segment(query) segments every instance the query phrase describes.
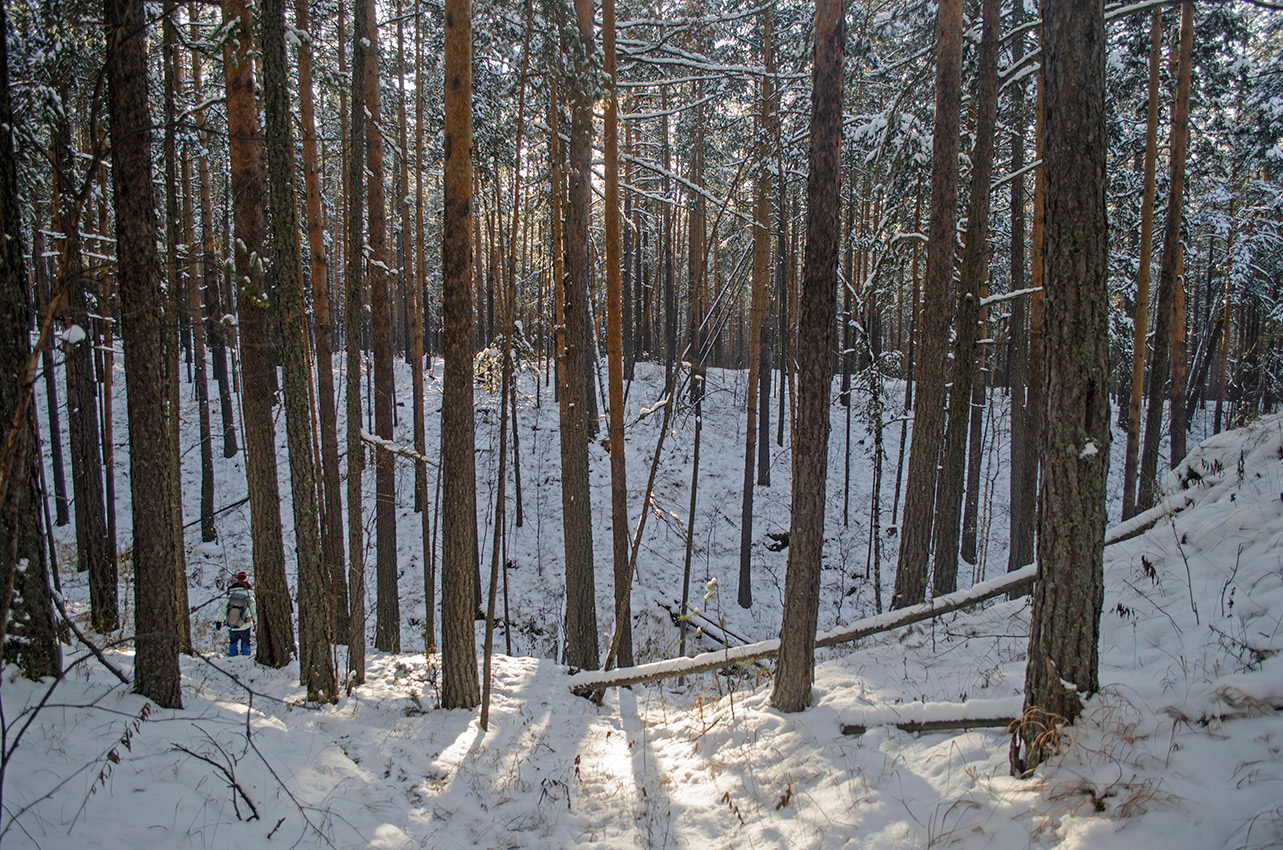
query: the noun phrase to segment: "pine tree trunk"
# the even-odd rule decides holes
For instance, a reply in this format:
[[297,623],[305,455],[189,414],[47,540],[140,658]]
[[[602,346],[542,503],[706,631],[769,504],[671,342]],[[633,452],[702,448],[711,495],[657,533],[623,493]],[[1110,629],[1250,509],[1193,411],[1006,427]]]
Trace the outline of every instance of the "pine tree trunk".
[[[763,296],[763,312],[758,325],[758,365],[759,381],[758,390],[757,485],[770,486],[770,409],[772,369],[771,332],[769,287],[771,274],[769,237],[770,233],[770,188],[768,180],[765,217],[763,222],[761,209],[756,210],[758,228],[763,229],[767,237],[767,278],[764,284],[767,288]],[[761,105],[764,113],[763,138],[763,161],[769,156],[769,147],[775,135],[774,126],[778,119],[778,106],[773,75],[775,64],[774,35],[774,10],[763,11],[764,36],[763,40],[764,66],[768,72],[763,78]],[[782,175],[778,182],[783,183]]]
[[[218,387],[223,441],[223,457],[232,458],[239,449],[228,377],[227,357],[222,328],[222,315],[218,264],[215,259],[215,227],[213,222],[212,183],[208,159],[210,135],[205,130],[206,117],[204,107],[203,55],[194,47],[191,51],[194,112],[194,121],[197,132],[197,181],[199,185],[200,216],[202,236],[200,261],[203,274],[200,287],[207,321],[204,328],[211,356],[213,373]],[[193,2],[189,7],[190,36],[193,46],[200,38],[197,5]]]
[[[1009,358],[1011,422],[1010,511],[1008,572],[1018,569],[1033,560],[1033,507],[1029,500],[1014,498],[1024,480],[1024,467],[1030,456],[1025,447],[1029,439],[1029,368],[1028,299],[1020,297],[1013,302],[1010,320],[1010,351]],[[1025,133],[1027,126],[1026,91],[1023,83],[1017,83],[1014,91],[1011,144],[1011,172],[1014,176],[1010,189],[1010,290],[1017,293],[1025,288],[1025,216],[1026,204],[1024,170],[1025,164]],[[1012,65],[1020,62],[1025,50],[1025,39],[1022,34],[1012,40]],[[1024,25],[1024,5],[1018,2],[1013,9],[1012,28]]]
[[589,493],[588,458],[590,384],[586,358],[591,330],[588,286],[591,190],[592,99],[587,89],[593,33],[592,0],[575,0],[574,7],[580,39],[566,39],[562,49],[572,57],[573,75],[563,81],[567,85],[571,115],[569,186],[564,238],[566,279],[563,289],[564,343],[559,369],[562,385],[560,394],[561,416],[562,494],[567,595],[565,664],[582,669],[596,669],[600,663],[595,605],[591,503]]
[[[384,187],[383,134],[380,127],[381,103],[379,88],[379,44],[376,15],[373,0],[365,0],[370,7],[366,12],[365,31],[365,121],[368,182],[366,193],[370,296],[373,349],[374,433],[389,442],[393,437],[393,322],[391,296],[387,270],[386,197]],[[384,652],[400,652],[399,594],[397,583],[395,457],[390,452],[380,451],[374,454],[376,473],[376,604],[375,647]]]
[[1152,247],[1152,240],[1159,102],[1158,93],[1162,38],[1161,8],[1152,12],[1148,92],[1148,106],[1142,202],[1138,276],[1134,323],[1133,353],[1125,459],[1122,519],[1126,520],[1137,512],[1136,495],[1139,459],[1140,425],[1146,356]]
[[1012,773],[1024,776],[1046,757],[1055,735],[1046,735],[1046,723],[1072,722],[1082,709],[1081,698],[1098,690],[1099,623],[1103,596],[1103,557],[1105,522],[1105,481],[1109,456],[1108,329],[1109,305],[1106,209],[1105,42],[1103,4],[1061,0],[1043,6],[1044,170],[1046,183],[1045,280],[1048,417],[1042,448],[1045,470],[1039,493],[1038,577],[1034,589],[1024,715],[1011,744]]
[[285,36],[285,0],[263,0],[261,21],[265,111],[275,293],[283,344],[284,398],[297,561],[300,681],[312,702],[332,702],[337,698],[336,675],[332,658],[333,624],[330,614],[329,571],[321,550],[315,462],[313,457],[310,372],[312,368],[307,343],[294,171],[294,153]]
[[817,0],[816,13],[804,287],[801,303],[797,430],[792,495],[792,518],[779,658],[770,704],[784,712],[800,711],[810,704],[819,598],[824,522],[831,379],[832,319],[835,307],[839,241],[840,167],[845,26],[840,0]]
[[[973,566],[978,564],[978,538],[981,468],[983,461],[983,414],[986,403],[986,387],[991,369],[986,364],[987,350],[982,348],[978,354],[970,401],[971,411],[967,456],[966,485],[962,522],[962,535],[960,547],[960,555],[963,561]],[[983,325],[986,320],[983,308],[980,320]],[[985,297],[986,289],[982,287],[981,298]]]
[[[963,491],[966,477],[966,458],[971,416],[979,416],[979,411],[972,411],[972,388],[975,375],[980,315],[980,293],[986,273],[994,139],[997,114],[997,60],[1001,10],[999,0],[983,0],[983,33],[979,51],[976,139],[972,154],[972,181],[965,240],[960,266],[960,286],[953,350],[952,384],[949,392],[948,414],[935,508],[934,595],[945,595],[957,589],[957,566]],[[919,396],[918,420],[922,412],[924,395]]]
[[[194,367],[194,381],[197,404],[201,476],[200,521],[202,542],[211,542],[217,538],[214,520],[214,479],[208,385],[208,369],[203,291],[205,276],[201,268],[203,257],[195,221],[195,190],[193,185],[192,163],[197,154],[190,140],[180,163],[183,198],[182,222],[184,242],[187,246],[187,270],[186,311],[192,339]],[[200,59],[191,52],[192,68],[188,101],[198,103],[202,94],[195,77]],[[189,27],[196,28],[195,4],[188,4]]]
[[[320,501],[322,508],[320,531],[326,578],[325,590],[332,623],[332,639],[346,642],[348,613],[347,581],[344,572],[344,547],[333,362],[331,341],[330,276],[322,216],[321,179],[317,151],[317,137],[313,91],[313,59],[310,39],[302,39],[298,48],[299,99],[306,202],[306,220],[313,309],[317,380],[316,390],[320,439]],[[309,0],[295,0],[295,25],[302,31],[311,33]]]
[[34,412],[35,365],[30,346],[27,288],[13,133],[16,123],[10,100],[7,11],[0,4],[0,127],[4,128],[0,135],[0,231],[7,235],[0,243],[0,421],[5,429],[0,452],[0,648],[6,661],[16,662],[24,675],[32,680],[61,674],[60,651],[53,624],[44,541],[39,522],[41,494]]
[[[1013,513],[1013,537],[1009,568],[1014,570],[1033,562],[1037,532],[1036,506],[1045,420],[1044,401],[1046,396],[1047,364],[1044,355],[1043,287],[1044,283],[1043,236],[1045,220],[1045,181],[1042,166],[1035,169],[1031,240],[1031,297],[1029,307],[1028,353],[1028,377],[1025,397],[1024,434],[1020,446],[1021,458],[1012,464],[1019,469],[1019,480],[1013,480],[1011,502],[1022,506],[1018,514]],[[1040,78],[1035,114],[1035,160],[1042,156],[1043,86]]]
[[162,55],[164,87],[165,129],[163,144],[166,193],[166,275],[168,279],[164,311],[165,343],[165,380],[171,414],[169,418],[169,448],[174,458],[171,468],[172,532],[175,538],[174,554],[179,638],[182,652],[192,653],[183,518],[183,499],[181,473],[179,374],[180,322],[185,312],[183,294],[185,290],[184,270],[178,259],[180,221],[179,217],[177,149],[177,32],[175,20],[177,6],[175,0],[165,0],[162,24]]
[[620,230],[618,144],[618,102],[615,33],[615,0],[603,0],[603,24],[604,72],[609,81],[605,105],[603,152],[605,163],[605,201],[604,212],[606,279],[606,305],[609,417],[609,447],[611,482],[611,516],[615,601],[615,633],[609,654],[619,666],[633,666],[632,617],[629,562],[627,487],[624,422],[624,315],[626,302],[621,273]]
[[[362,482],[365,465],[364,445],[361,439],[361,360],[364,264],[365,149],[366,19],[370,6],[363,0],[356,0],[354,8],[350,110],[346,190],[347,236],[345,255],[345,297],[344,301],[346,366],[345,406],[346,418],[349,591],[348,668],[350,684],[359,685],[365,682],[366,619],[366,586],[364,570],[364,524]],[[342,11],[338,29],[343,30]]]
[[[426,368],[424,361],[427,322],[426,255],[424,209],[424,114],[425,100],[423,86],[415,85],[415,160],[416,166],[415,189],[415,248],[416,252],[415,275],[412,285],[417,313],[411,324],[413,351],[414,434],[416,450],[426,455],[423,371],[431,368],[431,353]],[[421,543],[423,555],[425,598],[425,617],[423,625],[425,653],[436,649],[436,614],[434,545],[431,517],[427,500],[427,468],[416,464],[416,498],[416,502],[421,502]],[[424,79],[423,54],[423,16],[421,0],[415,0],[415,81]],[[421,468],[423,475],[420,481],[418,473]]]
[[[1173,108],[1169,160],[1170,166],[1169,193],[1159,270],[1159,286],[1154,329],[1154,354],[1149,383],[1150,392],[1140,470],[1136,508],[1138,512],[1152,506],[1157,482],[1157,465],[1162,426],[1162,408],[1170,396],[1166,389],[1170,370],[1180,261],[1185,169],[1189,138],[1190,70],[1193,30],[1192,2],[1184,2],[1182,6],[1177,92]],[[1176,441],[1175,427],[1185,428],[1179,415],[1172,420],[1173,438],[1170,455],[1174,462],[1180,462],[1175,450],[1182,449],[1183,435]]]
[[252,60],[252,16],[244,0],[224,0],[224,21],[238,36],[224,46],[235,249],[235,273],[241,287],[238,299],[242,401],[258,621],[256,661],[269,667],[284,667],[295,652],[290,596],[285,573],[272,406],[272,366],[269,359],[268,294],[264,282],[262,259],[266,253],[263,193],[265,185]]
[[920,349],[915,363],[917,390],[900,550],[892,607],[898,608],[921,602],[925,596],[934,517],[938,462],[945,423],[941,400],[945,396],[944,370],[952,304],[959,138],[959,120],[962,41],[962,0],[940,0],[937,19],[935,118],[925,289]]
[[444,490],[442,580],[442,707],[472,709],[480,699],[477,677],[474,620],[474,558],[476,535],[475,428],[473,414],[472,246],[470,242],[472,207],[472,73],[471,58],[472,29],[470,0],[447,0],[445,39],[445,151],[443,236],[442,240],[444,393],[441,425]]
[[[1226,381],[1228,374],[1228,352],[1230,345],[1230,327],[1232,316],[1232,276],[1229,263],[1232,257],[1235,237],[1235,196],[1231,195],[1228,215],[1230,226],[1226,241],[1227,267],[1225,273],[1225,284],[1219,355],[1218,359],[1217,394],[1214,412],[1214,433],[1220,433],[1223,423],[1224,402],[1226,393]],[[1232,167],[1230,185],[1237,185],[1237,167]]]
[[[61,439],[60,408],[52,347],[47,345],[40,350],[41,368],[45,378],[46,406],[50,422],[49,427],[51,463],[53,474],[56,527],[62,527],[70,523],[70,501],[67,494],[64,457]],[[36,202],[34,206],[32,250],[36,288],[35,299],[37,309],[41,315],[52,298],[43,232],[45,224],[41,202]],[[55,211],[58,204],[59,188],[56,180],[52,188]],[[26,309],[25,297],[22,308]]]
[[117,277],[121,303],[131,307],[121,310],[121,333],[129,379],[127,385],[133,518],[133,563],[136,586],[148,590],[136,596],[135,638],[135,691],[166,708],[181,708],[181,699],[172,513],[170,494],[172,456],[168,450],[169,412],[163,383],[160,272],[156,246],[158,238],[151,165],[151,118],[148,111],[145,13],[141,0],[104,0],[111,139],[113,191],[116,219]]
[[54,129],[54,157],[63,208],[59,211],[61,239],[59,279],[66,292],[67,306],[64,316],[65,326],[78,326],[86,333],[83,340],[70,346],[65,355],[67,404],[79,571],[89,571],[91,622],[95,630],[104,634],[119,627],[116,567],[107,533],[103,492],[97,392],[91,347],[89,297],[90,278],[84,265],[80,229],[81,210],[73,202],[74,190],[72,182],[75,171],[70,141],[70,129],[64,119]]
[[[760,112],[755,121],[755,146],[759,167],[755,183],[752,282],[750,317],[748,332],[750,348],[748,370],[748,384],[745,398],[746,416],[744,471],[742,486],[740,553],[737,600],[740,607],[748,609],[752,604],[751,548],[754,507],[754,473],[759,435],[757,416],[761,405],[759,386],[762,376],[762,350],[766,327],[766,313],[767,285],[770,274],[770,206],[769,201],[770,179],[767,169],[769,162],[769,143],[766,124],[769,105],[769,78],[763,78],[759,83]],[[772,13],[768,10],[762,13],[765,29]],[[769,42],[763,38],[764,52]]]

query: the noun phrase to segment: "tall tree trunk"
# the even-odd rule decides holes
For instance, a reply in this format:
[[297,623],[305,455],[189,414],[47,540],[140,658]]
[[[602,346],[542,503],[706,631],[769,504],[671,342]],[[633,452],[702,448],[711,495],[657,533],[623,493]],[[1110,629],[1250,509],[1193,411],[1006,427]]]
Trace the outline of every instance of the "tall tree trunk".
[[603,0],[603,25],[604,71],[609,81],[605,105],[604,139],[605,181],[604,223],[605,227],[606,305],[609,412],[609,447],[611,482],[611,517],[615,596],[615,631],[610,654],[619,666],[633,666],[632,624],[629,561],[627,487],[624,423],[624,324],[625,300],[621,275],[618,145],[618,102],[615,31],[615,0]]
[[158,238],[151,164],[151,121],[147,99],[146,20],[142,0],[104,0],[112,157],[113,196],[116,218],[117,277],[121,302],[130,306],[121,311],[121,333],[129,379],[127,386],[133,516],[133,563],[136,586],[148,589],[135,598],[135,691],[166,708],[182,707],[178,635],[170,486],[173,458],[168,449],[169,411],[163,382],[160,272],[156,246]]
[[1186,401],[1188,378],[1186,302],[1186,284],[1184,250],[1183,244],[1178,250],[1172,310],[1171,380],[1169,406],[1171,425],[1171,438],[1169,458],[1169,467],[1175,469],[1187,455],[1186,440],[1188,425],[1188,416],[1186,410]]
[[200,521],[202,542],[211,542],[217,538],[214,520],[214,482],[212,436],[209,405],[207,355],[203,293],[204,274],[201,267],[202,253],[198,247],[200,243],[195,221],[195,190],[193,185],[192,163],[195,157],[190,141],[180,163],[183,198],[182,220],[183,238],[187,247],[187,265],[186,312],[191,333],[193,350],[195,391],[197,404],[200,466],[201,470]]
[[[423,86],[418,83],[424,79],[423,54],[423,13],[421,0],[415,0],[415,162],[416,166],[415,189],[415,248],[416,252],[415,277],[412,284],[417,310],[410,327],[413,335],[413,352],[414,435],[416,450],[426,455],[423,371],[431,368],[431,353],[425,366],[425,333],[428,323],[425,228],[424,213],[424,120],[425,100]],[[427,470],[425,465],[416,464],[416,494],[416,501],[420,502],[421,540],[424,567],[425,615],[423,626],[426,653],[436,649],[435,555],[431,516],[427,501]]]
[[591,185],[592,98],[587,89],[593,33],[592,0],[575,0],[574,7],[579,39],[567,39],[562,48],[571,56],[573,72],[566,80],[571,111],[569,190],[565,229],[566,284],[563,288],[564,355],[559,364],[561,417],[562,491],[567,599],[565,664],[582,669],[597,669],[599,656],[594,587],[592,525],[588,470],[589,409],[588,400],[590,388],[586,358],[591,330],[588,293]]
[[[1235,195],[1231,194],[1228,215],[1230,226],[1226,241],[1226,260],[1224,297],[1222,311],[1220,348],[1218,359],[1217,394],[1214,412],[1214,433],[1220,433],[1223,422],[1224,402],[1227,388],[1226,383],[1228,372],[1228,352],[1230,345],[1230,327],[1232,315],[1232,263],[1235,234]],[[1237,185],[1237,167],[1232,165],[1230,182],[1233,187]]]
[[[102,356],[101,415],[101,443],[104,474],[104,494],[109,552],[115,570],[119,573],[115,487],[113,380],[115,356],[114,352],[115,300],[112,275],[104,271],[97,276],[97,295],[100,311],[98,343]],[[98,170],[99,194],[97,232],[104,235],[109,229],[107,169],[101,166]],[[99,252],[107,251],[105,240],[99,239],[97,246]]]
[[[1027,506],[1031,501],[1036,505],[1040,469],[1043,434],[1046,420],[1044,405],[1046,394],[1047,366],[1044,354],[1043,288],[1044,284],[1043,236],[1045,220],[1045,183],[1043,167],[1039,166],[1034,170],[1034,186],[1031,239],[1031,295],[1029,307],[1028,348],[1028,377],[1025,398],[1024,433],[1019,449],[1020,459],[1012,465],[1019,468],[1019,479],[1013,478],[1011,500],[1012,504],[1023,503],[1023,507],[1013,514],[1013,538],[1009,569],[1015,569],[1033,562],[1037,530],[1037,514]],[[1035,110],[1035,159],[1041,159],[1044,111],[1042,106],[1043,86],[1040,75]],[[1012,597],[1023,595],[1024,591],[1014,591]]]
[[[315,351],[316,355],[318,424],[320,433],[320,499],[322,514],[320,526],[322,554],[327,576],[325,588],[332,623],[331,639],[346,641],[348,614],[347,582],[344,573],[344,552],[341,493],[331,329],[330,288],[329,266],[324,237],[313,89],[313,59],[310,39],[301,39],[298,49],[299,100],[305,185],[308,250],[313,304]],[[310,34],[310,0],[295,0],[295,23],[299,30]]]
[[[387,207],[383,178],[384,170],[383,135],[380,125],[381,103],[379,88],[379,44],[374,0],[364,0],[368,5],[365,24],[365,99],[368,184],[366,188],[368,247],[374,376],[374,431],[379,438],[390,441],[393,437],[393,370],[392,309],[387,267],[386,211]],[[387,652],[400,652],[399,596],[397,583],[395,457],[390,452],[378,451],[374,456],[376,471],[376,604],[375,648]]]
[[30,347],[28,303],[14,143],[15,120],[10,99],[7,12],[0,3],[0,231],[7,237],[0,240],[0,359],[0,418],[5,434],[0,452],[0,647],[6,660],[16,661],[25,676],[33,680],[61,674],[60,650],[53,624],[44,542],[39,523],[41,495],[34,403],[35,366]]
[[841,0],[817,0],[816,13],[804,292],[801,302],[798,412],[792,496],[792,518],[779,657],[771,703],[776,709],[795,713],[810,704],[819,598],[824,521],[831,379],[831,356],[839,242],[840,172],[845,28]]
[[[758,229],[763,229],[767,237],[767,278],[764,284],[768,288],[763,297],[763,311],[758,328],[759,347],[758,354],[758,369],[759,375],[758,396],[757,483],[761,486],[770,486],[770,428],[771,368],[771,327],[769,302],[770,268],[769,222],[770,212],[770,187],[768,183],[765,214],[767,219],[762,220],[760,207],[756,212]],[[768,72],[762,79],[761,105],[764,112],[763,141],[763,159],[769,156],[770,144],[776,134],[778,115],[776,88],[774,78],[775,60],[774,37],[774,10],[767,10],[763,13],[764,31],[764,66]],[[778,183],[784,183],[782,174]]]
[[443,236],[442,241],[444,390],[441,427],[444,488],[444,525],[442,571],[442,705],[446,708],[473,708],[479,701],[473,618],[476,532],[475,429],[473,414],[473,341],[471,216],[472,212],[472,29],[470,0],[447,0],[445,31],[445,148]]
[[[1011,439],[1010,492],[1014,495],[1024,478],[1024,466],[1029,456],[1026,447],[1029,436],[1029,403],[1028,398],[1029,370],[1028,299],[1019,296],[1013,303],[1010,321],[1009,381],[1010,385]],[[1026,204],[1024,170],[1025,164],[1025,133],[1027,125],[1026,93],[1024,83],[1019,81],[1014,88],[1011,145],[1011,172],[1014,176],[1010,188],[1010,290],[1017,293],[1025,288],[1025,216]],[[1010,503],[1010,536],[1008,554],[1008,572],[1032,562],[1034,512],[1029,500],[1011,498]],[[1022,60],[1025,50],[1025,39],[1022,33],[1012,39],[1012,65]],[[1018,28],[1024,23],[1024,4],[1016,3],[1013,9],[1012,28]]]
[[[194,122],[198,133],[197,180],[199,184],[202,238],[201,253],[203,299],[208,322],[206,327],[212,359],[212,369],[218,387],[222,430],[224,459],[233,457],[239,450],[236,434],[224,332],[219,266],[215,258],[215,228],[213,220],[212,183],[208,157],[210,134],[205,131],[206,115],[204,107],[203,56],[194,46],[192,51],[193,77]],[[198,6],[193,3],[190,7],[191,42],[195,46],[200,38],[196,10]]]
[[[988,349],[981,348],[978,353],[970,400],[971,412],[967,455],[966,486],[962,522],[962,535],[959,552],[962,559],[972,566],[978,565],[978,534],[984,423],[983,419],[986,402],[986,390],[991,368],[987,365]],[[982,326],[986,321],[986,311],[982,307],[980,319]],[[987,287],[981,287],[981,301],[986,297]]]
[[[1162,409],[1169,396],[1167,389],[1173,335],[1172,326],[1177,296],[1186,158],[1189,138],[1190,66],[1193,32],[1192,2],[1184,2],[1182,8],[1177,89],[1172,118],[1169,162],[1170,166],[1169,193],[1159,270],[1159,289],[1155,315],[1154,354],[1149,383],[1150,392],[1140,470],[1136,508],[1138,512],[1152,506],[1157,482],[1157,465],[1162,426]],[[1185,426],[1177,418],[1172,421],[1173,437],[1171,456],[1175,464],[1180,460],[1175,453],[1184,441],[1175,442],[1175,425]]]
[[[365,233],[364,222],[366,134],[365,130],[366,40],[368,5],[364,0],[358,0],[354,5],[352,60],[347,182],[347,240],[345,254],[345,319],[346,381],[345,394],[346,422],[349,591],[348,670],[350,683],[358,685],[365,682],[366,618],[366,586],[364,570],[364,525],[362,483],[365,466],[364,445],[361,439],[361,359]],[[339,27],[342,32],[341,11]]]
[[1128,519],[1137,512],[1136,495],[1139,459],[1141,407],[1144,388],[1152,249],[1152,241],[1159,103],[1158,90],[1162,40],[1162,10],[1156,7],[1151,14],[1151,48],[1149,60],[1148,105],[1139,258],[1134,324],[1133,353],[1125,459],[1122,519]]
[[266,255],[263,193],[265,187],[253,68],[252,15],[245,0],[224,0],[224,25],[238,35],[224,46],[232,204],[235,245],[235,275],[241,286],[238,298],[242,385],[242,402],[258,619],[256,661],[267,666],[283,668],[294,654],[293,618],[284,561],[272,402],[268,298],[261,259]]
[[262,0],[262,35],[263,75],[271,215],[272,254],[283,352],[284,397],[297,561],[300,681],[312,702],[331,702],[337,699],[336,676],[332,653],[333,625],[330,613],[329,570],[321,550],[315,461],[313,456],[310,377],[311,365],[307,341],[294,171],[294,153],[285,36],[285,0]]
[[[41,367],[45,379],[46,403],[49,421],[51,464],[53,471],[56,527],[62,527],[70,523],[70,501],[67,494],[64,457],[61,435],[60,408],[57,386],[57,373],[54,363],[52,346],[46,345],[40,349]],[[42,314],[52,298],[53,293],[50,281],[44,241],[44,222],[42,204],[36,201],[34,208],[32,246],[37,310]],[[57,215],[59,188],[55,180],[52,190],[54,198],[51,218]],[[26,310],[25,283],[23,309]]]
[[101,450],[94,367],[90,341],[89,276],[83,261],[82,240],[80,235],[81,207],[74,197],[73,178],[75,171],[68,123],[62,119],[55,128],[54,158],[62,205],[59,215],[62,234],[59,280],[66,293],[67,305],[64,320],[68,328],[79,327],[84,333],[82,340],[70,344],[65,356],[67,403],[76,525],[76,538],[79,570],[88,571],[92,626],[103,634],[119,628],[116,566],[107,532],[101,472]]
[[[754,472],[759,434],[757,416],[761,403],[759,385],[762,378],[762,350],[766,328],[767,285],[770,274],[770,246],[769,219],[770,215],[769,140],[767,133],[767,111],[770,105],[769,78],[764,77],[759,83],[759,113],[755,121],[755,147],[759,164],[755,184],[752,277],[750,319],[748,331],[750,348],[748,370],[748,384],[745,398],[746,416],[744,471],[742,487],[740,554],[737,601],[743,609],[752,606],[751,560]],[[770,27],[771,10],[761,12],[765,30]],[[768,50],[769,39],[763,38],[763,51]]]
[[[920,288],[920,249],[922,240],[916,238],[913,244],[911,266],[911,290],[909,343],[905,361],[905,391],[899,443],[891,525],[891,531],[896,529],[903,477],[909,415],[913,407],[913,393],[916,371],[916,342],[921,325]],[[913,232],[918,235],[921,227],[922,179],[920,174],[917,181],[913,225]]]
[[184,272],[178,256],[180,222],[179,218],[177,152],[177,29],[174,19],[177,9],[176,0],[165,0],[162,24],[162,59],[164,70],[164,103],[165,113],[164,154],[166,194],[166,274],[168,278],[165,306],[165,380],[171,414],[169,418],[169,449],[174,458],[171,468],[170,495],[174,507],[171,513],[172,531],[175,538],[174,566],[177,577],[176,589],[177,623],[182,652],[192,652],[183,520],[180,441],[179,436],[179,362],[180,322],[183,314]]
[[[1001,6],[999,0],[983,0],[983,33],[979,51],[976,139],[972,154],[972,181],[964,246],[960,267],[960,286],[953,350],[952,385],[949,392],[948,413],[935,507],[934,596],[944,595],[957,590],[957,567],[961,511],[970,417],[980,412],[971,410],[980,316],[980,295],[987,268],[993,146],[997,113],[997,61]],[[918,422],[924,405],[919,395]]]
[[1078,0],[1050,0],[1043,6],[1044,148],[1047,212],[1045,229],[1046,345],[1048,367],[1047,424],[1043,445],[1044,473],[1039,493],[1038,580],[1035,584],[1023,717],[1011,744],[1012,773],[1024,776],[1047,756],[1052,736],[1047,725],[1076,719],[1082,708],[1081,698],[1098,690],[1099,622],[1103,597],[1103,557],[1105,522],[1105,482],[1109,456],[1108,328],[1109,306],[1106,206],[1105,45],[1103,3]]
[[944,372],[952,300],[958,171],[960,90],[962,42],[962,0],[940,0],[937,17],[935,119],[925,289],[920,351],[916,359],[917,390],[900,552],[892,604],[893,609],[921,602],[925,596],[932,536],[938,464],[944,427],[944,411],[940,402],[945,395]]

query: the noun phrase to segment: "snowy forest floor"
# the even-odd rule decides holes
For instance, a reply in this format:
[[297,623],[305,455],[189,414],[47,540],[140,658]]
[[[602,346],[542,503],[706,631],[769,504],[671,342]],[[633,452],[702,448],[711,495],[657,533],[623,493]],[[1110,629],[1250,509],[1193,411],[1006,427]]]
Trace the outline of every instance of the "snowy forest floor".
[[[521,381],[520,421],[524,524],[507,528],[508,591],[512,654],[496,656],[490,730],[481,731],[476,712],[439,710],[436,660],[423,656],[424,558],[410,462],[397,462],[402,655],[370,651],[366,682],[332,706],[307,707],[295,663],[276,671],[222,656],[226,648],[213,625],[224,585],[237,570],[253,571],[247,504],[218,514],[219,540],[201,544],[196,523],[187,537],[195,658],[183,658],[183,710],[150,709],[75,645],[65,646],[66,679],[31,684],[6,668],[1,689],[6,753],[0,840],[5,847],[565,847],[838,848],[1010,847],[1249,848],[1283,844],[1283,417],[1269,417],[1205,441],[1162,486],[1165,500],[1189,489],[1193,501],[1142,535],[1106,548],[1100,692],[1051,762],[1026,782],[1007,775],[1008,734],[1000,728],[912,735],[889,723],[1019,712],[1028,628],[1027,601],[1002,601],[819,654],[813,708],[792,716],[769,708],[769,667],[753,667],[609,693],[601,707],[571,694],[560,658],[564,598],[557,410],[551,391],[527,371]],[[711,370],[704,407],[690,597],[705,625],[689,652],[777,636],[787,551],[770,551],[768,533],[788,530],[788,452],[772,442],[771,486],[757,488],[753,535],[754,607],[736,605],[744,433],[744,374]],[[856,390],[849,432],[845,408],[834,403],[820,630],[859,620],[891,594],[897,536],[890,534],[903,386],[889,380],[882,389],[885,453],[881,501],[872,498],[875,405],[867,388]],[[638,662],[676,655],[694,429],[693,411],[683,399],[670,427],[632,594]],[[979,565],[959,570],[962,586],[1005,573],[1008,492],[1006,398],[999,392],[986,410]],[[636,523],[661,420],[662,369],[640,363],[628,396],[629,523]],[[599,623],[603,648],[612,630],[608,455],[595,443],[591,455]],[[497,398],[477,387],[478,504],[484,574],[490,560],[498,419]],[[82,628],[88,630],[87,581],[74,569],[74,530],[68,525],[57,532],[64,596]],[[183,385],[185,519],[197,520],[199,473],[195,403]],[[114,663],[130,673],[133,585],[127,558],[120,575],[126,630],[96,637]],[[216,506],[232,505],[245,495],[243,453],[224,461],[216,443]],[[278,467],[291,582],[292,518],[283,420],[278,422]],[[130,545],[127,446],[117,445],[121,549]],[[398,363],[398,442],[411,445],[409,371]],[[440,362],[429,379],[427,446],[435,453],[440,406]],[[880,507],[880,559],[870,558],[869,532],[872,509]],[[367,570],[373,565],[371,472],[367,484]],[[1117,519],[1121,475],[1111,474],[1109,517]],[[117,384],[117,436],[125,435],[123,379]],[[1120,471],[1123,433],[1114,429],[1113,470]],[[844,723],[871,727],[862,737],[841,734]],[[367,582],[371,630],[375,586]]]

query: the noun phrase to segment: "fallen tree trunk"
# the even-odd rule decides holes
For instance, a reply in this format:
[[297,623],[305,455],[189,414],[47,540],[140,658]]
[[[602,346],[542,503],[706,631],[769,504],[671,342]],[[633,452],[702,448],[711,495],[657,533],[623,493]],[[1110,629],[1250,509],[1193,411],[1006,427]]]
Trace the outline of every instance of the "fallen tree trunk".
[[1158,504],[1114,526],[1107,531],[1104,542],[1106,546],[1126,541],[1137,537],[1153,528],[1160,521],[1176,515],[1188,507],[1193,501],[1194,491],[1186,490],[1168,497],[1160,498]]
[[[923,733],[947,731],[964,731],[977,728],[995,728],[1006,729],[1017,722],[1018,718],[1010,717],[997,717],[991,718],[957,719],[942,719],[926,721],[909,721],[877,725],[893,725],[902,731],[913,733]],[[843,735],[859,736],[865,734],[870,727],[858,724],[842,724],[840,728]]]
[[[850,642],[973,606],[986,600],[1028,587],[1034,580],[1036,566],[1030,565],[995,579],[977,584],[966,590],[940,597],[925,603],[863,619],[854,624],[817,635],[816,647],[828,647]],[[689,658],[677,658],[609,671],[585,671],[570,677],[570,688],[575,694],[587,697],[611,687],[627,686],[713,670],[777,656],[780,640],[772,639],[752,644],[708,652]]]

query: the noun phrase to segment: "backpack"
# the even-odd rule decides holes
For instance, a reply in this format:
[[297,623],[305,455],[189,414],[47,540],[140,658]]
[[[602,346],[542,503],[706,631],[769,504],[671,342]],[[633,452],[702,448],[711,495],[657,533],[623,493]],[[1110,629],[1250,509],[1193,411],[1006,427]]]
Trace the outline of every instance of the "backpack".
[[226,624],[230,630],[239,630],[248,626],[248,616],[249,598],[248,593],[244,588],[236,587],[231,590],[227,604],[226,619]]

